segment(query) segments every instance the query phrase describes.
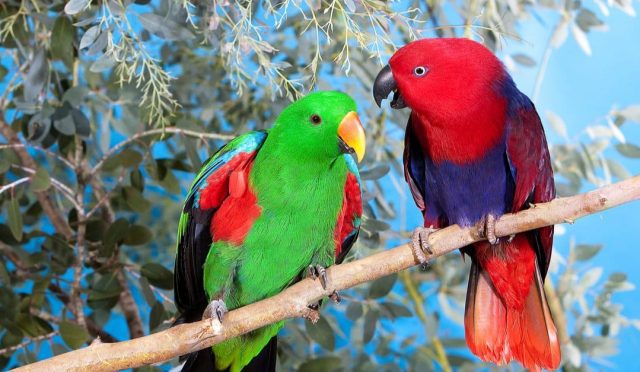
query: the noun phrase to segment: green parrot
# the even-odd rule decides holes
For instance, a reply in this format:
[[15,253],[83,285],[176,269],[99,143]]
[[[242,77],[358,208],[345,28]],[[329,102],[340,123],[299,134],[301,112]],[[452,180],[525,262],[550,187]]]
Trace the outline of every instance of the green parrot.
[[[301,278],[310,274],[326,286],[325,267],[341,262],[357,238],[362,214],[361,184],[356,163],[350,154],[355,152],[358,162],[362,160],[365,150],[365,135],[352,98],[340,92],[316,92],[296,101],[283,110],[271,130],[250,132],[235,138],[213,155],[198,173],[186,198],[179,225],[177,254],[174,274],[175,286],[174,295],[180,316],[176,323],[194,322],[204,317],[221,320],[226,312],[274,295]],[[242,336],[225,341],[213,347],[188,355],[183,371],[274,371],[277,347],[276,335],[285,322],[278,322]]]

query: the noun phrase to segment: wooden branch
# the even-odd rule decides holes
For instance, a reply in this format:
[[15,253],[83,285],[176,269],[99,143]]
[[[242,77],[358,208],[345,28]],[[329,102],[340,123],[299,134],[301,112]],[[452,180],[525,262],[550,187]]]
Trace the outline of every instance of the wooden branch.
[[[317,281],[306,279],[290,287],[278,295],[235,310],[226,315],[221,334],[215,334],[208,320],[180,325],[158,333],[133,340],[110,344],[99,343],[16,369],[20,371],[89,370],[108,370],[125,369],[165,361],[218,343],[281,320],[308,315],[310,310],[307,306],[337,290],[348,288],[412,267],[418,263],[410,247],[406,244],[362,259],[331,267],[327,271],[329,282],[325,290]],[[567,222],[571,223],[578,218],[614,207],[640,198],[640,175],[628,180],[604,187],[588,193],[566,198],[560,198],[545,204],[539,204],[516,214],[508,214],[501,217],[496,224],[496,234],[501,237],[545,226]],[[431,234],[429,241],[434,252],[429,258],[434,258],[481,240],[476,228],[464,228],[454,225]]]

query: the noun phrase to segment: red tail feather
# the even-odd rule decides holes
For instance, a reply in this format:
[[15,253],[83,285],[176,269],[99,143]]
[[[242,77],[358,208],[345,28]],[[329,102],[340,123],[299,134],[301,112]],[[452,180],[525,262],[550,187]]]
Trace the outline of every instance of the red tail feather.
[[561,360],[560,347],[555,326],[544,294],[542,280],[537,264],[535,266],[534,282],[530,289],[522,308],[507,307],[491,282],[489,276],[474,259],[472,264],[469,282],[465,312],[465,330],[467,343],[471,351],[483,360],[499,364],[509,363],[513,359],[517,360],[526,368],[537,371],[542,368],[549,369],[557,369]]

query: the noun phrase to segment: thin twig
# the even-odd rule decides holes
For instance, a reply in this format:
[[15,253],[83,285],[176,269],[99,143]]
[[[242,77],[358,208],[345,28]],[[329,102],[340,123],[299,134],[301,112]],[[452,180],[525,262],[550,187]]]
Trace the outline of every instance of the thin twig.
[[[52,202],[49,198],[47,192],[35,192],[36,196],[44,212],[50,220],[56,231],[65,236],[65,238],[70,239],[73,233],[64,215]],[[0,134],[6,138],[9,144],[20,144],[22,143],[16,134],[4,120],[4,112],[0,110]],[[28,168],[35,169],[37,165],[33,158],[29,154],[24,147],[18,147],[13,149],[23,166]]]
[[18,143],[16,144],[6,144],[0,145],[0,150],[7,149],[25,148],[29,148],[43,152],[48,155],[58,160],[64,164],[68,167],[72,169],[74,168],[73,164],[63,157],[58,155],[50,150],[37,146],[24,144],[22,143]]
[[[152,335],[118,343],[93,345],[20,368],[19,371],[46,371],[77,369],[110,370],[131,368],[164,361],[199,350],[284,319],[310,315],[308,304],[314,303],[336,291],[351,287],[409,268],[419,263],[408,243],[361,259],[327,269],[328,284],[324,290],[319,282],[308,278],[292,286],[275,296],[232,311],[226,315],[221,332],[216,335],[209,320],[179,325]],[[496,236],[502,237],[550,225],[563,223],[565,219],[573,220],[629,202],[640,199],[640,175],[621,182],[600,188],[591,192],[566,198],[560,198],[517,213],[504,215],[495,223]],[[426,258],[432,259],[482,240],[477,227],[463,228],[453,225],[431,234],[428,242],[434,253]]]
[[[81,208],[74,196],[74,192],[65,184],[61,181],[55,178],[50,176],[51,185],[61,193],[67,200],[73,204],[76,209]],[[33,176],[36,172],[34,169],[23,166],[12,164],[13,168],[19,169]]]
[[229,135],[213,133],[205,133],[172,127],[168,127],[164,128],[161,128],[149,130],[136,134],[112,147],[96,164],[91,171],[90,174],[92,176],[102,167],[107,159],[116,154],[119,150],[133,142],[135,142],[145,137],[167,133],[184,135],[193,137],[202,138],[224,140],[230,140],[234,138],[234,135]]
[[31,338],[28,338],[24,341],[16,345],[6,348],[0,349],[0,355],[7,355],[13,353],[14,351],[22,349],[34,342],[40,341],[52,338],[58,334],[58,331],[54,331],[47,334]]
[[0,190],[0,195],[6,191],[15,187],[23,183],[30,181],[30,177],[25,177],[20,179],[19,179],[11,183],[1,187]]
[[[84,311],[84,305],[81,296],[81,282],[85,258],[86,220],[86,212],[84,206],[85,182],[83,168],[84,161],[83,156],[83,146],[82,141],[78,135],[75,139],[74,167],[76,175],[76,188],[75,197],[77,217],[79,222],[76,234],[76,252],[75,261],[73,265],[73,279],[71,297],[73,304],[73,312],[78,322],[81,326],[86,328],[86,323]],[[77,76],[77,62],[74,65],[74,76]]]

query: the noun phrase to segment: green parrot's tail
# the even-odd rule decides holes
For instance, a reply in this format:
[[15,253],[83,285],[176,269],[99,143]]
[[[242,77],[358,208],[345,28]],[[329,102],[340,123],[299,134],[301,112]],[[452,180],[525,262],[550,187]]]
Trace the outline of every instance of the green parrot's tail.
[[[276,372],[277,342],[277,338],[275,335],[260,352],[256,357],[252,359],[250,363],[242,369],[242,372]],[[185,372],[207,372],[218,371],[215,367],[215,358],[211,348],[206,348],[195,353],[189,354],[185,363],[182,369]]]

